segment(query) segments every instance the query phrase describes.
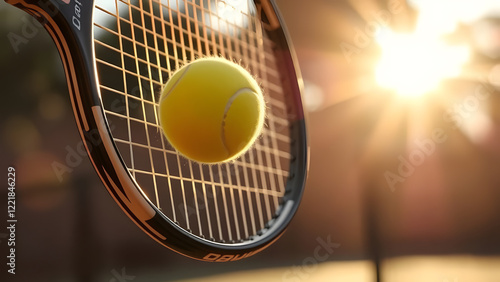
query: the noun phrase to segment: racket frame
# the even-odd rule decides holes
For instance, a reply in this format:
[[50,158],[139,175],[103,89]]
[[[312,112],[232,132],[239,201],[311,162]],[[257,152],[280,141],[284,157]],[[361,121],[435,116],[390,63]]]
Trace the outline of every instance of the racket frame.
[[6,2],[27,12],[39,21],[49,33],[55,43],[61,57],[66,75],[67,83],[75,118],[80,134],[93,166],[110,194],[128,216],[146,233],[161,244],[179,253],[195,259],[222,262],[239,260],[258,253],[275,241],[281,236],[297,210],[301,199],[309,165],[309,150],[307,142],[306,125],[301,97],[302,85],[296,58],[287,33],[284,27],[275,2],[271,0],[260,0],[254,1],[264,22],[267,32],[276,44],[277,48],[275,52],[283,70],[287,72],[286,77],[298,78],[285,84],[294,99],[290,104],[293,108],[288,115],[294,117],[290,124],[291,152],[297,153],[292,156],[289,175],[281,205],[274,218],[257,234],[244,242],[227,244],[204,239],[187,232],[167,217],[149,200],[128,170],[113,141],[109,124],[105,116],[101,100],[95,59],[93,37],[93,17],[94,1],[72,0],[5,0]]

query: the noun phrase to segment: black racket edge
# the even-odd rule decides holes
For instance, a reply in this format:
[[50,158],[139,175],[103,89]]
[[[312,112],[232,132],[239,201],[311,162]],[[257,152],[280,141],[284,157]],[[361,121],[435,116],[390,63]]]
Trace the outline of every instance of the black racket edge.
[[282,72],[286,73],[286,77],[294,79],[284,83],[294,100],[290,104],[293,112],[287,114],[293,118],[290,128],[291,152],[295,152],[290,162],[290,172],[281,206],[272,220],[256,235],[244,242],[232,244],[224,244],[200,238],[187,232],[161,213],[147,198],[128,171],[112,139],[109,125],[104,114],[99,92],[93,45],[93,17],[94,1],[66,0],[5,0],[6,2],[23,10],[37,19],[46,29],[55,43],[61,57],[66,76],[71,101],[77,125],[92,164],[110,194],[128,216],[146,233],[161,244],[170,249],[181,254],[198,260],[222,262],[238,260],[252,256],[266,248],[281,236],[297,211],[303,193],[309,165],[309,150],[307,139],[305,114],[302,107],[302,91],[301,78],[295,55],[275,2],[271,0],[258,0],[254,1],[268,33],[276,44],[275,55]]

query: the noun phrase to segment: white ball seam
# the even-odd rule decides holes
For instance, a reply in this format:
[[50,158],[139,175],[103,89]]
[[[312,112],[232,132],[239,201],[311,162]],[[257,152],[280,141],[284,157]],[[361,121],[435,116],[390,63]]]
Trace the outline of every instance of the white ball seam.
[[223,145],[228,155],[230,154],[227,144],[225,136],[225,121],[229,110],[232,104],[239,95],[250,92],[258,96],[258,95],[253,89],[246,87],[240,89],[233,94],[228,100],[225,107],[222,121],[221,126],[221,140]]

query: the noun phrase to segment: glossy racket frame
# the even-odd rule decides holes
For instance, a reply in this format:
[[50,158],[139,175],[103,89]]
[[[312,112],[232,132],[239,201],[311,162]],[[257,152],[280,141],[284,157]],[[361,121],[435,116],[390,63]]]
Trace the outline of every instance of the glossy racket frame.
[[273,219],[256,235],[244,242],[227,244],[206,240],[189,233],[164,216],[146,197],[127,169],[114,144],[103,109],[99,92],[94,54],[93,35],[93,1],[75,0],[6,0],[6,2],[26,11],[42,23],[56,44],[62,59],[66,75],[71,100],[77,125],[92,163],[105,186],[114,199],[130,218],[145,232],[161,244],[179,253],[195,259],[221,262],[239,260],[259,252],[279,238],[297,210],[303,192],[308,166],[308,151],[304,113],[302,107],[300,77],[297,67],[295,57],[284,30],[274,2],[270,0],[259,0],[255,3],[265,27],[276,44],[275,53],[280,64],[280,69],[286,72],[286,77],[297,78],[284,84],[288,87],[291,109],[289,115],[294,117],[290,127],[292,159],[290,165],[290,172],[281,206]]

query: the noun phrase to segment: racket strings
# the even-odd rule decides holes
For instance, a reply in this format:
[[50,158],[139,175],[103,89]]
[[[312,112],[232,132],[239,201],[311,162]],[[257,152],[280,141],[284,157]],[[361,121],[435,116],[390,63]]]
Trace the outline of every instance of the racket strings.
[[[246,19],[243,24],[235,24],[236,20],[230,20],[219,10],[228,8],[230,2],[199,1],[96,1],[94,16],[94,41],[102,101],[115,143],[130,173],[155,205],[168,217],[185,229],[200,237],[228,243],[244,240],[256,234],[273,218],[283,196],[291,157],[290,153],[289,120],[285,98],[274,56],[271,49],[273,43],[266,36],[252,6],[245,12],[237,12]],[[251,150],[239,159],[231,163],[208,166],[188,161],[178,154],[163,137],[157,118],[157,99],[163,85],[176,68],[195,58],[215,54],[247,64],[252,73],[257,74],[266,96],[268,111],[262,136]]]

